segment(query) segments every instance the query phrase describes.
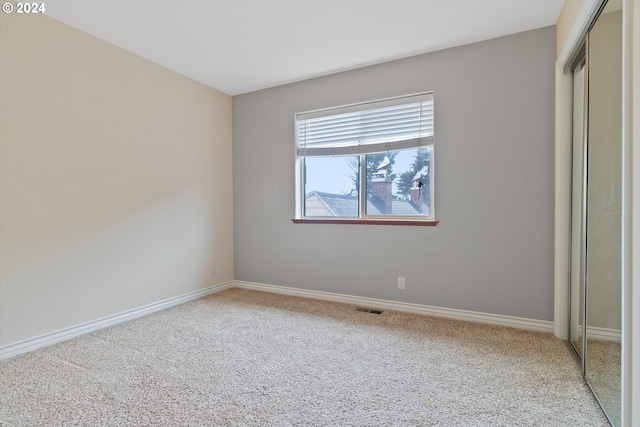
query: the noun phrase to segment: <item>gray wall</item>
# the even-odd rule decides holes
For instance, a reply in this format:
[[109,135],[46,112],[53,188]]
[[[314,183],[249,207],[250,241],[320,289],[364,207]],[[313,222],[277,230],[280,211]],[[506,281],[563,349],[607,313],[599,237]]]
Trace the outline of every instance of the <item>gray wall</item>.
[[[307,289],[544,320],[553,320],[553,147],[555,26],[233,97],[234,238],[235,279]],[[294,113],[309,110],[430,90],[435,91],[435,191],[436,217],[440,222],[436,227],[294,224]],[[396,280],[399,275],[406,277],[406,290],[398,290]]]

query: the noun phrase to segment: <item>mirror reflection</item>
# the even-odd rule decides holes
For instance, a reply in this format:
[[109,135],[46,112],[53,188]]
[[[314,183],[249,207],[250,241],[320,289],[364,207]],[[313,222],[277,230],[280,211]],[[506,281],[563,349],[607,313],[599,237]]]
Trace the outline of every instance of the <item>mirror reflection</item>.
[[573,80],[572,205],[570,303],[570,321],[569,340],[580,360],[584,376],[614,427],[621,424],[621,264],[622,116],[622,0],[609,0],[587,35],[584,49],[575,62],[572,70]]
[[620,425],[621,407],[621,388],[620,383],[621,361],[621,222],[622,148],[622,18],[621,2],[609,1],[590,32],[588,44],[589,82],[588,94],[587,191],[587,245],[586,268],[587,282],[585,376],[605,411],[615,425]]

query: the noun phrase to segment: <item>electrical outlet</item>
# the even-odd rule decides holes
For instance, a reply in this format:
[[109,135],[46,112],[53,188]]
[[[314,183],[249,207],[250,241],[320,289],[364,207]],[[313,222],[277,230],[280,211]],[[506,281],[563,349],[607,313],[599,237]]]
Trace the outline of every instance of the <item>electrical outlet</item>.
[[216,274],[216,270],[214,265],[211,265],[210,268],[209,274],[210,276],[214,276]]
[[398,289],[404,290],[406,284],[405,277],[399,276],[398,279]]

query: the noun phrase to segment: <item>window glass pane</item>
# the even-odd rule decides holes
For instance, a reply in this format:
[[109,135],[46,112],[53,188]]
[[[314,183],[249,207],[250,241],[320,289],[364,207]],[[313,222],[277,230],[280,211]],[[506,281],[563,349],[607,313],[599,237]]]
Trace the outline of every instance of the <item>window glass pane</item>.
[[359,156],[347,156],[345,157],[311,157],[304,160],[306,176],[305,185],[304,217],[343,217],[358,218],[359,214],[358,189],[359,175]]
[[366,215],[392,215],[401,216],[422,215],[426,216],[430,215],[431,173],[430,163],[432,146],[414,149],[366,155],[367,170],[366,185],[366,192],[367,196]]

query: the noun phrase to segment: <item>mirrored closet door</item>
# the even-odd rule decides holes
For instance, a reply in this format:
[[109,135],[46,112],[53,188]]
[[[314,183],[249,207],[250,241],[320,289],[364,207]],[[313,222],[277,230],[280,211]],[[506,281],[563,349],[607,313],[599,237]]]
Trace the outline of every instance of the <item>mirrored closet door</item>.
[[620,425],[621,412],[621,228],[622,142],[622,21],[621,0],[608,0],[589,30],[585,42],[585,47],[575,60],[573,70],[573,147],[570,306],[570,341],[580,360],[584,376],[613,425]]

